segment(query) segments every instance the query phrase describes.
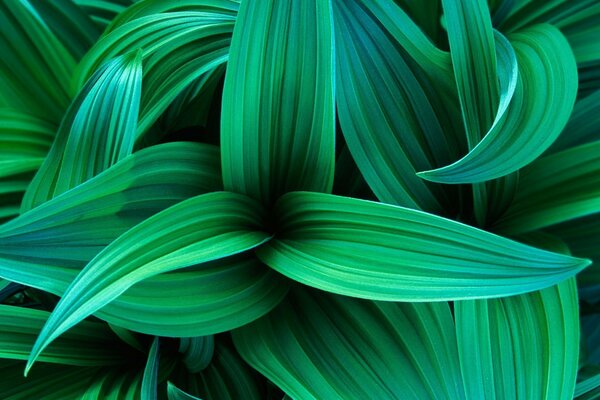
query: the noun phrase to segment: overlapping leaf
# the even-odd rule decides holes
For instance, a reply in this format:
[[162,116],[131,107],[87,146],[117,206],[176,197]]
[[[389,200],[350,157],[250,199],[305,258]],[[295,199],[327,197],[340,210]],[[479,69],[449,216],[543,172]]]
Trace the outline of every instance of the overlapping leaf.
[[[446,183],[468,183],[479,182],[502,177],[528,164],[544,152],[558,136],[568,121],[577,93],[577,74],[575,60],[566,40],[558,30],[550,25],[540,25],[510,36],[511,45],[504,41],[500,42],[508,46],[514,46],[517,60],[508,63],[509,68],[498,69],[501,84],[505,81],[511,82],[501,89],[500,105],[493,124],[483,139],[475,145],[467,155],[452,165],[436,170],[420,173],[419,176],[432,181]],[[509,52],[498,53],[499,66],[504,64]]]
[[53,124],[29,114],[12,109],[2,108],[0,112],[0,191],[1,195],[0,206],[0,220],[11,218],[18,214],[22,197],[33,175],[42,163],[52,143],[55,128]]
[[123,15],[86,55],[78,67],[74,82],[75,90],[79,89],[91,74],[102,64],[115,56],[137,50],[142,51],[143,68],[144,72],[140,119],[137,132],[139,139],[145,133],[179,94],[195,80],[223,64],[228,58],[230,39],[238,3],[234,1],[224,0],[187,1],[180,4],[162,0],[161,1],[141,2]]
[[576,287],[573,278],[558,285],[533,293],[499,299],[466,301],[455,302],[458,346],[468,399],[497,399],[520,398],[543,399],[572,399],[578,366],[579,346],[579,323]]
[[[134,359],[134,355],[110,330],[106,325],[96,322],[85,321],[54,342],[40,358],[39,361],[78,366],[96,366],[124,364]],[[7,305],[0,305],[0,358],[7,359],[26,360],[34,342],[49,314],[48,312]]]
[[247,197],[225,192],[215,192],[188,199],[155,215],[121,235],[94,258],[69,286],[43,329],[33,350],[30,365],[48,344],[66,330],[110,302],[136,283],[159,274],[236,254],[252,248],[268,240],[269,235],[260,231],[264,216],[260,206]]
[[336,293],[369,299],[402,301],[433,301],[493,297],[523,293],[551,286],[579,272],[591,262],[530,247],[457,222],[414,210],[366,201],[323,194],[296,192],[285,196],[277,203],[278,233],[275,239],[257,249],[256,253],[266,264],[285,275],[304,284]]
[[600,141],[596,141],[550,155],[539,159],[523,170],[516,197],[512,205],[503,217],[496,223],[496,229],[505,232],[514,233],[525,232],[582,217],[600,212]]
[[341,126],[350,150],[365,179],[380,201],[389,203],[441,213],[443,200],[447,200],[447,194],[438,187],[427,184],[414,175],[417,170],[445,164],[453,154],[458,154],[460,150],[452,132],[453,122],[439,100],[439,86],[433,86],[419,65],[414,62],[396,42],[390,32],[394,33],[415,52],[416,61],[428,66],[433,64],[436,76],[446,74],[446,79],[451,76],[434,62],[450,61],[423,36],[408,37],[419,29],[408,24],[405,28],[388,23],[390,31],[384,30],[365,7],[376,9],[396,7],[394,16],[404,22],[408,17],[396,6],[380,2],[336,1],[334,3],[336,51],[337,58],[336,71],[337,104]]
[[201,373],[190,374],[186,369],[174,373],[173,380],[168,389],[169,400],[192,400],[198,398],[205,400],[236,400],[240,399],[257,400],[262,400],[266,398],[264,380],[261,376],[250,368],[231,347],[229,343],[222,339],[216,341],[214,356],[210,364]]
[[53,33],[28,0],[16,0],[14,1],[3,1],[0,5],[0,67],[0,106],[14,108],[48,120],[58,124],[70,101],[68,85],[75,66],[75,60]]
[[135,136],[141,91],[141,62],[139,53],[132,53],[116,58],[99,69],[82,90],[71,106],[59,129],[53,145],[46,159],[30,185],[22,203],[22,212],[29,210],[95,176],[132,152]]
[[[97,177],[42,205],[3,226],[0,235],[0,276],[25,284],[61,295],[83,267],[109,243],[132,227],[154,214],[189,197],[220,188],[219,159],[215,146],[186,143],[174,143],[157,146],[135,153]],[[251,257],[237,257],[147,279],[135,285],[114,302],[102,310],[98,315],[121,326],[151,334],[173,336],[191,336],[217,333],[239,326],[261,316],[277,304],[285,293],[287,286],[277,274]]]
[[465,398],[460,374],[453,322],[447,303],[407,303],[373,302],[326,294],[310,290],[299,289],[293,291],[287,299],[270,314],[253,323],[233,332],[235,346],[246,361],[280,387],[293,398],[304,399],[416,399],[435,398],[458,399]]
[[270,206],[281,195],[291,190],[331,191],[333,180],[335,128],[333,65],[333,31],[331,9],[329,3],[304,0],[289,2],[268,0],[257,2],[242,2],[232,41],[231,54],[225,79],[221,125],[222,164],[224,185],[227,190],[246,194]]

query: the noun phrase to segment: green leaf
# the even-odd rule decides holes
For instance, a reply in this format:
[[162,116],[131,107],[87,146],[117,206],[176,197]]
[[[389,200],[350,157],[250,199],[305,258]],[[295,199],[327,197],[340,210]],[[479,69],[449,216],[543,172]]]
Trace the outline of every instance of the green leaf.
[[574,279],[569,280],[541,291],[499,299],[455,302],[455,307],[458,345],[462,370],[468,399],[502,399],[517,398],[540,399],[572,399],[578,367],[579,345],[579,327],[577,291]]
[[124,56],[118,57],[104,65],[91,78],[70,107],[60,127],[55,141],[45,161],[26,192],[22,206],[22,212],[29,210],[54,197],[88,180],[128,155],[133,151],[141,91],[141,64],[140,53],[131,53]]
[[[137,127],[137,137],[139,141],[152,125],[183,90],[204,74],[212,71],[227,61],[229,54],[229,45],[236,15],[230,10],[231,1],[219,2],[226,4],[222,7],[211,7],[198,1],[195,6],[189,1],[181,4],[168,1],[158,2],[139,2],[138,19],[127,12],[129,20],[115,21],[111,30],[100,39],[84,57],[78,67],[73,82],[74,90],[80,88],[89,76],[105,62],[119,55],[134,51],[142,51],[144,77],[142,85],[144,89],[142,93],[139,123]],[[153,14],[155,6],[166,8],[169,12]],[[184,6],[182,11],[170,11],[180,6]]]
[[42,19],[70,53],[76,61],[81,59],[81,58],[100,36],[101,31],[87,13],[72,0],[55,0],[51,1],[34,1],[32,4]]
[[127,157],[103,173],[69,191],[62,194],[0,227],[0,276],[34,287],[60,294],[85,264],[114,239],[141,221],[178,202],[199,194],[220,189],[218,149],[212,145],[184,143],[172,143],[153,147]]
[[257,321],[234,331],[233,336],[236,347],[244,359],[293,398],[305,399],[387,399],[464,398],[452,317],[447,303],[407,303],[373,302],[332,295],[300,288],[291,292],[287,299],[271,313]]
[[52,400],[82,399],[87,389],[93,383],[94,377],[101,371],[98,367],[86,368],[42,363],[27,378],[23,377],[22,371],[25,363],[20,361],[0,359],[0,374],[2,378],[0,382],[0,398],[7,400],[37,399]]
[[92,19],[101,31],[104,31],[107,26],[119,15],[121,15],[124,11],[138,0],[71,0],[76,4]]
[[331,292],[357,297],[393,301],[429,301],[486,298],[524,293],[553,285],[575,274],[590,264],[589,260],[578,259],[530,247],[454,221],[418,211],[395,206],[323,194],[298,192],[285,195],[277,204],[278,232],[276,238],[255,251],[268,266],[301,283]]
[[[417,170],[445,164],[454,154],[459,155],[459,146],[448,131],[453,130],[453,124],[443,109],[448,107],[435,98],[452,96],[432,84],[424,71],[433,71],[449,80],[452,76],[435,64],[430,70],[420,68],[405,52],[389,31],[385,30],[366,7],[390,9],[391,5],[372,1],[364,2],[335,0],[334,5],[336,52],[336,78],[337,104],[342,131],[356,163],[370,187],[380,201],[440,213],[449,196],[438,186],[430,185],[414,175]],[[441,53],[423,37],[408,38],[417,28],[402,30],[394,26],[390,27],[411,51],[416,44],[424,48],[423,53],[414,51],[421,62],[428,66],[438,61]],[[401,21],[408,19],[398,8],[393,16]],[[386,15],[380,11],[378,15]]]
[[266,0],[242,2],[232,39],[231,53],[225,78],[221,123],[222,166],[224,185],[227,190],[246,194],[266,205],[274,203],[280,195],[292,190],[309,190],[330,192],[333,184],[335,130],[333,40],[332,16],[329,2],[323,1],[300,0],[292,2]]
[[16,0],[0,3],[0,65],[0,105],[20,110],[55,123],[59,122],[70,101],[68,87],[75,65],[74,59],[52,32],[28,0]]
[[160,345],[159,338],[155,337],[150,348],[148,355],[148,359],[143,373],[143,377],[141,387],[141,400],[158,400],[158,392],[157,388],[158,382],[158,371],[160,352]]
[[495,230],[512,234],[531,231],[600,212],[600,140],[553,154],[539,159],[523,170],[516,197],[513,203],[506,213],[495,225]]
[[[183,337],[215,334],[239,327],[260,317],[268,312],[280,302],[287,292],[289,284],[286,278],[259,262],[252,254],[242,256],[232,257],[202,264],[192,268],[158,275],[138,283],[95,314],[100,318],[138,332],[167,336]],[[71,275],[71,280],[76,277]]]
[[577,100],[569,120],[566,126],[561,134],[548,151],[553,153],[600,139],[598,126],[600,126],[600,90],[598,90],[588,96]]
[[269,239],[269,235],[258,230],[263,223],[263,211],[259,205],[246,196],[224,192],[215,192],[188,199],[153,216],[121,235],[94,258],[69,286],[42,331],[32,351],[27,370],[46,346],[62,333],[113,300],[134,284],[152,276],[236,254],[255,247]]
[[23,194],[32,178],[34,173],[42,163],[52,143],[54,136],[55,126],[51,123],[24,112],[18,110],[6,108],[0,108],[0,220],[18,215]]
[[[200,373],[190,374],[187,369],[181,369],[172,376],[173,383],[169,387],[175,384],[181,390],[188,396],[168,398],[186,400],[198,398],[205,400],[262,400],[266,398],[264,384],[264,378],[249,367],[231,347],[229,343],[222,337],[216,341],[214,356],[209,366]],[[169,392],[174,392],[173,388]]]
[[597,399],[600,394],[600,369],[597,367],[578,371],[578,381],[575,390],[574,394],[574,398],[578,400],[590,400]]
[[176,387],[173,383],[169,382],[168,381],[167,395],[169,400],[202,400],[199,398],[191,395]]
[[192,337],[188,338],[184,337],[180,338],[179,353],[183,353],[183,362],[191,373],[196,373],[201,371],[209,365],[213,356],[214,350],[214,336],[201,336],[199,337]]
[[[61,364],[81,366],[96,366],[124,364],[135,354],[117,338],[104,323],[85,321],[54,342],[39,359],[41,361]],[[34,342],[49,315],[49,312],[8,305],[0,305],[0,358],[7,359],[26,360]]]
[[[421,178],[442,183],[470,183],[481,182],[501,177],[517,170],[533,161],[547,149],[559,135],[569,119],[577,92],[577,73],[575,61],[569,46],[563,35],[555,28],[549,25],[540,25],[510,36],[516,55],[511,62],[507,62],[509,51],[500,51],[501,46],[497,46],[499,65],[508,64],[509,68],[499,68],[501,85],[506,79],[511,83],[501,89],[501,101],[496,118],[488,133],[465,157],[450,165],[440,169],[418,173]],[[516,70],[518,62],[518,81]],[[514,97],[510,91],[514,89]]]
[[[596,213],[586,217],[576,219],[547,228],[548,231],[564,240],[573,254],[580,257],[585,257],[592,260],[593,264],[577,276],[578,287],[580,298],[594,304],[600,300],[600,246],[597,245],[600,243],[600,213]],[[600,356],[597,363],[600,364]]]
[[141,392],[142,370],[143,367],[139,369],[130,367],[118,369],[102,370],[94,376],[92,381],[88,383],[86,390],[80,400],[108,400],[135,399],[139,398]]
[[442,0],[443,9],[445,13],[452,61],[469,147],[473,148],[492,125],[497,111],[500,98],[499,92],[495,43],[489,10],[485,0]]
[[[0,276],[30,286],[61,296],[83,267],[107,245],[124,232],[154,214],[192,196],[221,189],[218,149],[210,144],[172,143],[152,147],[138,152],[118,163],[102,174],[21,216],[0,228]],[[115,324],[147,334],[179,337],[207,335],[225,331],[245,324],[263,315],[275,306],[285,294],[288,286],[284,278],[252,257],[236,257],[153,277],[138,283],[95,315]]]

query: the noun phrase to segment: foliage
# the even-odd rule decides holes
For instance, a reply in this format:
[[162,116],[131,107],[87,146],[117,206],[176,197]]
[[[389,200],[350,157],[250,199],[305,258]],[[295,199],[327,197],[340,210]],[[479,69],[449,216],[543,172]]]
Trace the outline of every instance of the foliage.
[[600,2],[587,0],[0,0],[0,341],[0,399],[278,399],[592,399],[600,397],[600,85]]

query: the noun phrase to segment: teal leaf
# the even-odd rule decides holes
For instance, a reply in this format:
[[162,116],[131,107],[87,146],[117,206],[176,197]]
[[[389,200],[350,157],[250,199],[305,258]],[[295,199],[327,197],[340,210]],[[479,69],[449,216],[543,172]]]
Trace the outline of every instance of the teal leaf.
[[26,112],[54,123],[58,123],[70,101],[69,81],[75,67],[75,60],[51,30],[28,0],[15,0],[0,3],[0,65],[0,106],[13,108]]
[[268,206],[281,195],[292,190],[309,190],[330,192],[333,185],[335,125],[334,92],[333,31],[330,2],[303,0],[288,2],[266,0],[255,2],[242,2],[232,39],[231,52],[225,77],[221,124],[222,165],[224,186],[227,190],[247,194]]
[[[59,364],[81,366],[93,366],[116,365],[127,363],[135,354],[117,338],[105,324],[99,322],[83,321],[82,323],[49,346],[46,353],[40,357],[39,361]],[[34,342],[49,315],[49,312],[8,305],[0,305],[0,358],[5,359],[26,360]]]
[[260,259],[275,270],[301,283],[338,294],[377,300],[400,301],[438,301],[496,297],[524,293],[550,286],[572,276],[590,264],[590,260],[583,260],[530,247],[472,227],[427,213],[395,206],[317,193],[296,192],[285,195],[277,204],[278,232],[275,239],[255,250]]
[[[562,131],[570,116],[577,92],[577,73],[575,60],[567,42],[559,30],[549,25],[540,25],[509,36],[517,57],[509,62],[510,68],[498,68],[501,84],[505,80],[504,76],[508,75],[509,85],[502,87],[500,105],[494,123],[483,139],[464,157],[453,164],[440,169],[418,173],[422,178],[441,183],[473,183],[486,181],[504,176],[521,168],[532,162],[548,148]],[[507,56],[498,50],[502,47],[497,45],[499,66],[506,64]],[[517,81],[516,65],[519,72]],[[510,90],[514,90],[514,97]]]
[[464,393],[459,369],[456,341],[451,313],[447,303],[401,303],[365,301],[298,288],[290,293],[287,299],[271,313],[257,321],[234,331],[233,336],[237,350],[247,362],[281,388],[292,398],[305,399],[413,399],[438,398],[463,399]]
[[158,337],[155,337],[150,348],[146,365],[144,369],[142,382],[141,385],[141,400],[158,400],[158,373],[160,353],[160,341]]
[[523,170],[516,196],[511,206],[493,228],[499,231],[514,234],[538,229],[600,212],[600,140],[556,153],[539,159]]
[[[336,51],[336,79],[337,105],[341,127],[349,149],[364,178],[380,201],[435,212],[441,212],[448,196],[440,187],[423,182],[414,173],[419,170],[445,164],[454,151],[458,156],[458,146],[452,135],[446,133],[454,128],[438,97],[452,95],[437,91],[423,71],[436,71],[438,75],[445,74],[446,81],[452,76],[439,66],[429,69],[423,69],[407,56],[390,32],[383,28],[366,7],[393,9],[391,5],[372,4],[377,2],[341,1],[335,0],[334,4]],[[435,56],[444,59],[438,50],[421,35],[409,40],[408,35],[419,28],[401,30],[394,25],[390,27],[410,50],[416,48],[424,53],[414,51],[419,61],[428,66],[438,61]],[[396,10],[395,18],[408,19],[400,10]],[[447,53],[445,60],[449,63]]]
[[128,155],[133,151],[141,91],[141,61],[139,53],[131,53],[112,60],[99,69],[72,104],[60,127],[55,141],[44,163],[34,178],[23,200],[22,211],[27,211],[95,176]]
[[184,337],[180,338],[179,353],[183,353],[183,362],[191,373],[196,373],[201,371],[209,365],[213,356],[214,350],[214,336],[201,336],[199,337]]
[[[78,90],[88,78],[105,62],[117,56],[133,51],[141,51],[144,74],[139,123],[137,127],[137,136],[138,142],[180,93],[201,76],[216,69],[229,59],[229,45],[236,14],[231,10],[232,1],[219,2],[220,6],[212,7],[207,3],[187,1],[181,4],[168,1],[159,2],[140,2],[131,12],[123,13],[123,19],[114,22],[111,29],[90,49],[78,66],[73,82],[74,89]],[[158,7],[157,14],[151,13]]]
[[247,197],[226,192],[215,192],[188,199],[153,216],[121,235],[94,258],[69,286],[40,334],[32,351],[27,370],[47,345],[65,331],[113,300],[134,284],[152,276],[243,252],[259,245],[269,239],[269,235],[259,230],[263,222],[263,212],[260,206]]
[[577,289],[573,278],[541,291],[498,299],[455,302],[458,347],[464,380],[468,399],[503,399],[516,398],[545,399],[572,399],[578,367],[579,347],[579,327]]

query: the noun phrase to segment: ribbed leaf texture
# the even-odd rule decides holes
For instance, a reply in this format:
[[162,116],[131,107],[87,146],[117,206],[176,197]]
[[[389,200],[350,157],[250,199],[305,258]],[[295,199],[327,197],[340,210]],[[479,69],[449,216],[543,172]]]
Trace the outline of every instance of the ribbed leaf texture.
[[0,0],[0,399],[99,400],[383,400],[392,399],[505,400],[588,400],[600,398],[600,129],[600,2],[591,0]]

